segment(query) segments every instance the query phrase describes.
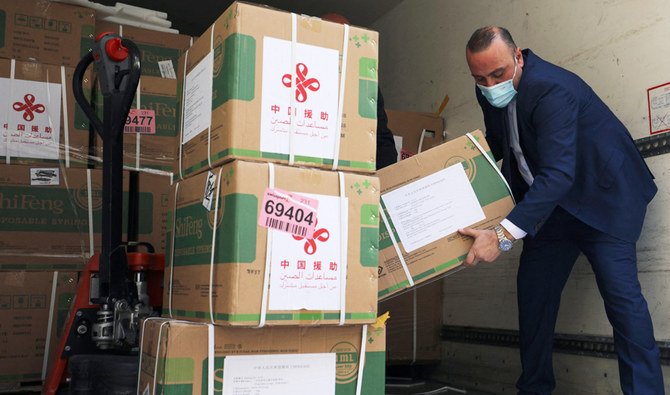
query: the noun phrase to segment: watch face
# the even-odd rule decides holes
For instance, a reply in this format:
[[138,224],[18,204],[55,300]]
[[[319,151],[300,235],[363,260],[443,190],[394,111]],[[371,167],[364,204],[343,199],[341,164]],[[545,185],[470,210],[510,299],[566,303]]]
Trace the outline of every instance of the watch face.
[[512,249],[513,244],[512,241],[504,239],[499,242],[499,249],[504,252],[506,252]]

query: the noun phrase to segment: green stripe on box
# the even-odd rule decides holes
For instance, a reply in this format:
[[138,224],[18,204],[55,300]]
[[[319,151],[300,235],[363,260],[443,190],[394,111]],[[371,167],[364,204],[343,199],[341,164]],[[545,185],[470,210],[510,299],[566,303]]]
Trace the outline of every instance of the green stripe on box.
[[361,210],[360,225],[368,225],[377,226],[379,222],[379,206],[375,204],[364,204],[361,206]]
[[181,51],[175,48],[171,48],[142,43],[136,43],[141,55],[141,75],[146,76],[162,77],[158,63],[160,61],[170,60],[173,64],[174,69],[174,62],[178,60],[181,53]]
[[[455,266],[461,263],[467,256],[467,254],[465,254],[441,264],[419,274],[412,276],[412,279],[416,282],[427,277],[431,275],[431,274],[444,272],[447,269]],[[384,296],[392,292],[409,286],[409,281],[405,280],[403,281],[383,290],[378,291],[378,297]]]
[[378,85],[376,81],[361,79],[359,81],[359,99],[358,112],[361,117],[371,119],[377,119],[377,99]]
[[361,57],[359,61],[359,77],[372,80],[377,80],[377,60],[373,58]]
[[194,374],[194,360],[190,358],[185,358],[166,358],[164,364],[164,382],[169,384],[176,383],[193,382]]
[[81,29],[80,46],[80,57],[84,57],[86,55],[91,51],[95,44],[95,25],[83,25]]
[[6,21],[6,14],[4,10],[0,10],[0,48],[4,48],[5,44]]
[[[290,321],[294,320],[301,321],[328,320],[334,320],[339,319],[339,312],[327,313],[316,312],[310,313],[299,312],[297,313],[268,313],[266,316],[266,321]],[[260,314],[237,314],[215,313],[215,320],[219,321],[236,322],[256,322],[260,320]],[[174,314],[179,317],[208,319],[211,317],[209,312],[182,310],[173,310]],[[345,318],[352,320],[374,320],[377,315],[373,312],[345,312]]]
[[37,372],[39,373],[22,374],[0,375],[0,381],[19,381],[28,379],[32,380],[33,379],[41,379],[41,373]]
[[[485,206],[509,196],[509,192],[499,174],[491,165],[483,155],[479,155],[473,158],[475,169],[475,177],[470,181],[481,206]],[[467,167],[471,161],[462,162],[467,174],[469,169]],[[489,153],[491,157],[493,156]]]
[[156,384],[156,392],[154,393],[165,395],[192,395],[193,391],[193,384]]
[[235,33],[227,37],[223,43],[218,45],[214,49],[214,59],[212,105],[212,109],[216,109],[227,101],[234,99],[248,101],[254,100],[256,60],[256,41],[252,36]]
[[379,264],[379,227],[362,227],[360,230],[361,234],[360,239],[360,249],[359,253],[361,265],[364,267],[377,267]]

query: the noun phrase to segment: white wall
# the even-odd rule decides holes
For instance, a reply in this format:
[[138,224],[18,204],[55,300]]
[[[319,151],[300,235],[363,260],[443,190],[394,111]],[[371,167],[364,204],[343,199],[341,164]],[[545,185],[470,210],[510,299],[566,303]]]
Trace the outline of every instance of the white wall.
[[[612,109],[629,129],[634,138],[649,137],[647,88],[670,81],[670,1],[666,0],[455,0],[406,0],[374,24],[373,28],[380,32],[380,82],[387,108],[435,112],[446,93],[451,97],[444,115],[449,139],[477,128],[484,128],[482,116],[474,95],[474,85],[464,57],[466,41],[476,28],[487,25],[502,25],[510,30],[518,46],[531,49],[541,57],[579,74]],[[460,272],[445,281],[444,319],[446,324],[516,329],[516,271],[519,250],[496,263]],[[638,244],[639,276],[654,321],[657,339],[670,340],[670,162],[670,154],[651,158],[647,161],[657,178],[659,193],[650,206],[643,234]],[[561,333],[611,335],[592,271],[584,259],[580,258],[564,291],[557,329]],[[467,364],[482,349],[447,343],[442,375],[448,377],[453,362],[464,363],[475,371],[482,362]],[[570,393],[579,385],[587,384],[593,379],[580,369],[559,372],[559,392]],[[617,392],[616,373],[600,379],[602,385]],[[519,369],[509,367],[501,373],[511,385]],[[616,371],[615,360],[601,363]],[[666,391],[670,392],[670,376],[666,374]],[[460,354],[450,356],[453,348]]]

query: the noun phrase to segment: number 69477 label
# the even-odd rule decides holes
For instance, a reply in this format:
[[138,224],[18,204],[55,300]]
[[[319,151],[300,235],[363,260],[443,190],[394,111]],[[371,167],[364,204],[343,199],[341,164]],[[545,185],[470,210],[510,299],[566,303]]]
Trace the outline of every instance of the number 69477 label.
[[318,200],[301,195],[285,191],[275,188],[267,188],[265,192],[261,207],[258,223],[259,226],[273,229],[289,233],[298,236],[310,238],[313,234],[316,226],[317,218]]

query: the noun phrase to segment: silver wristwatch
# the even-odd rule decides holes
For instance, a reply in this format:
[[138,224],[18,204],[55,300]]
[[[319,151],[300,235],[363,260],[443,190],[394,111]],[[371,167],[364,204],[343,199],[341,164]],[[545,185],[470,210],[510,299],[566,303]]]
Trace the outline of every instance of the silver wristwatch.
[[505,236],[505,234],[501,225],[497,225],[494,229],[497,235],[499,243],[498,247],[500,251],[505,252],[511,250],[513,246],[513,242]]

